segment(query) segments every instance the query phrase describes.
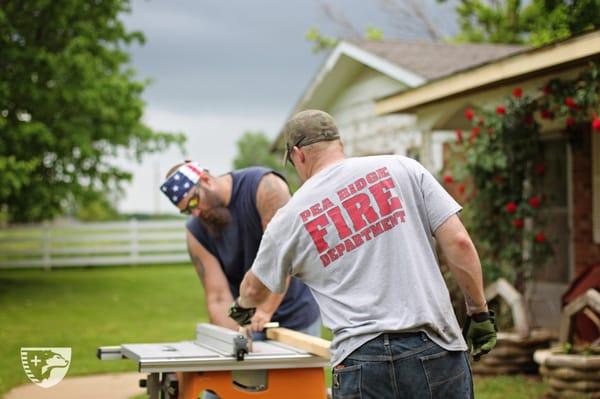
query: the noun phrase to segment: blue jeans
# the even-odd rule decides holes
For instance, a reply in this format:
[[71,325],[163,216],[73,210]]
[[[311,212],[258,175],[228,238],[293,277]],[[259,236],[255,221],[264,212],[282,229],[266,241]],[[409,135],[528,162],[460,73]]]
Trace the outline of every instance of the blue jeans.
[[385,333],[364,344],[348,356],[337,366],[333,369],[332,390],[334,399],[347,399],[392,398],[413,399],[430,398],[434,399],[445,398],[458,399],[473,398],[472,376],[466,352],[445,350],[429,339],[425,333]]

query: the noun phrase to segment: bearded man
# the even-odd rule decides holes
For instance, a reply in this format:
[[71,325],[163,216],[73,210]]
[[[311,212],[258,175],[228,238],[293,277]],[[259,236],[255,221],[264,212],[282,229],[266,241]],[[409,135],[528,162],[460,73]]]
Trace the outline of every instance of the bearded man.
[[[285,179],[274,170],[262,167],[251,167],[234,171],[215,177],[196,162],[187,161],[170,168],[161,190],[182,213],[190,215],[186,227],[188,251],[204,290],[208,312],[211,323],[237,330],[237,323],[227,316],[227,311],[234,299],[239,296],[240,283],[255,259],[265,228],[278,209],[287,203],[290,198],[290,193]],[[260,339],[264,324],[270,321],[277,321],[281,326],[320,337],[321,322],[318,307],[312,295],[303,283],[292,277],[289,282],[286,292],[282,294],[274,293],[252,315],[250,327],[255,339]]]

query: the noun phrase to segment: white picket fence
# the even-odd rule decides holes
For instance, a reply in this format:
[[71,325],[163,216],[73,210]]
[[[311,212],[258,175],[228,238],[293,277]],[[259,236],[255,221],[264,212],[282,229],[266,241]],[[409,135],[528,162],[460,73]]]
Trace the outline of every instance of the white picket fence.
[[0,268],[30,268],[41,267],[46,268],[72,266],[91,266],[172,263],[189,262],[185,238],[185,220],[149,221],[134,220],[118,222],[79,223],[30,225],[0,229]]

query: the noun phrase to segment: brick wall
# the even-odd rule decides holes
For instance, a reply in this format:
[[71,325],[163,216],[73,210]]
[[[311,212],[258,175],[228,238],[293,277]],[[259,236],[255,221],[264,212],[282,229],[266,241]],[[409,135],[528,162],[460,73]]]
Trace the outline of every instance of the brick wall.
[[593,239],[592,206],[592,162],[591,153],[592,143],[591,138],[592,133],[589,128],[589,123],[588,126],[584,127],[574,134],[572,144],[572,183],[573,191],[572,195],[573,205],[573,228],[575,272],[576,276],[589,267],[600,262],[600,244],[594,244]]

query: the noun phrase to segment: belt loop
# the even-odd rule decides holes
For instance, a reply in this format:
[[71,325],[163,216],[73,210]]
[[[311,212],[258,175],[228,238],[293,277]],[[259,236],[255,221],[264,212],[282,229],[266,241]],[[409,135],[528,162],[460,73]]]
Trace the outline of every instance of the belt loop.
[[389,339],[389,335],[386,333],[383,334],[384,340],[384,344],[385,346],[389,346],[390,344]]

